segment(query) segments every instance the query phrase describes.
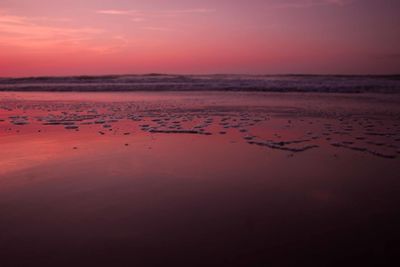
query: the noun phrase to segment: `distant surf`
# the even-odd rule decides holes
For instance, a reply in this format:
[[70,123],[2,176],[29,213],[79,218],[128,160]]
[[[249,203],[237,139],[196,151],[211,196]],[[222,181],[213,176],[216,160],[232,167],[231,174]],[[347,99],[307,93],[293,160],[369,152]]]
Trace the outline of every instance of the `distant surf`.
[[400,93],[400,75],[228,75],[224,74],[208,75],[177,75],[155,74],[137,75],[120,75],[86,76],[44,77],[9,78],[0,78],[0,91],[52,91],[56,92],[71,91],[95,92],[120,91],[253,91],[276,92],[300,92],[355,93]]

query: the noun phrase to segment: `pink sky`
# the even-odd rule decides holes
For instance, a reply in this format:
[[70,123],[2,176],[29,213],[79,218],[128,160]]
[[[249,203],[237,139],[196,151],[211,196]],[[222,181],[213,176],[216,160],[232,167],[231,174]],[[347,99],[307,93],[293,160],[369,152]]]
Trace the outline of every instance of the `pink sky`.
[[379,74],[400,73],[400,1],[394,0],[207,0],[200,1],[186,0],[0,0],[0,76],[65,75],[95,74],[144,73],[154,72],[171,73],[244,73],[265,74],[288,73],[346,74],[359,74],[374,73]]

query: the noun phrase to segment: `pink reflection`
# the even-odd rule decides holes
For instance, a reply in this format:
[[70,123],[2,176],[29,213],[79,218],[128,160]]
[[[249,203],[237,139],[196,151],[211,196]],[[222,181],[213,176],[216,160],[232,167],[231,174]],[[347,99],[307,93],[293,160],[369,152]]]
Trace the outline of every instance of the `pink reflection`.
[[[223,260],[215,259],[223,267],[228,259],[233,267],[239,260],[246,263],[294,263],[285,255],[308,258],[303,249],[311,249],[311,260],[316,261],[316,254],[349,253],[354,256],[354,248],[375,249],[375,243],[349,238],[358,231],[364,236],[384,242],[386,237],[368,229],[390,229],[390,233],[397,233],[381,217],[393,221],[398,207],[399,194],[393,189],[398,187],[399,158],[385,158],[395,153],[393,147],[400,145],[392,136],[400,131],[395,115],[399,108],[394,96],[301,94],[197,93],[83,93],[0,93],[0,100],[0,168],[0,227],[2,231],[0,245],[7,248],[1,251],[2,261],[22,263],[60,261],[62,266],[94,263],[98,266],[113,266],[117,259],[123,263],[155,266],[167,262],[201,262],[201,266],[208,266],[201,259],[212,259],[217,251]],[[295,150],[311,144],[318,147],[308,150]],[[368,230],[360,229],[360,223]],[[354,150],[361,147],[369,150]],[[181,131],[191,129],[190,133]]]

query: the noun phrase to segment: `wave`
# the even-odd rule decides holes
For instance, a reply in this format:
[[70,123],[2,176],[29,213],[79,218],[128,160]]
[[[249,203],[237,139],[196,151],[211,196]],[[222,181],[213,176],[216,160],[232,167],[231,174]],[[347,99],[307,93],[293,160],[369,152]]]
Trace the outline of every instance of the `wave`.
[[0,91],[104,91],[254,91],[277,92],[322,92],[345,93],[400,93],[400,75],[230,75],[226,74],[204,75],[173,75],[152,73],[144,75],[115,75],[93,76],[37,77],[13,78],[0,78]]

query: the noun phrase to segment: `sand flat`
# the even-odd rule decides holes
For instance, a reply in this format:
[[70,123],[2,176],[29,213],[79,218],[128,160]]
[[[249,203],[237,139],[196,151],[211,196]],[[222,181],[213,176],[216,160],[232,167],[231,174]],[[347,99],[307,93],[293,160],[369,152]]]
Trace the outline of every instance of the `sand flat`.
[[[60,267],[76,261],[98,265],[140,263],[156,263],[163,259],[183,263],[198,256],[200,266],[206,266],[208,260],[222,264],[243,262],[247,264],[263,262],[285,266],[295,263],[295,259],[322,259],[334,250],[342,258],[369,253],[379,253],[385,246],[389,253],[396,252],[389,241],[399,237],[394,224],[400,199],[400,100],[398,95],[364,94],[207,92],[54,93],[30,93],[2,92],[0,96],[0,230],[0,256],[4,259],[15,259],[24,264],[34,261],[45,264],[47,256],[61,260]],[[297,256],[292,258],[280,257],[288,254]]]

